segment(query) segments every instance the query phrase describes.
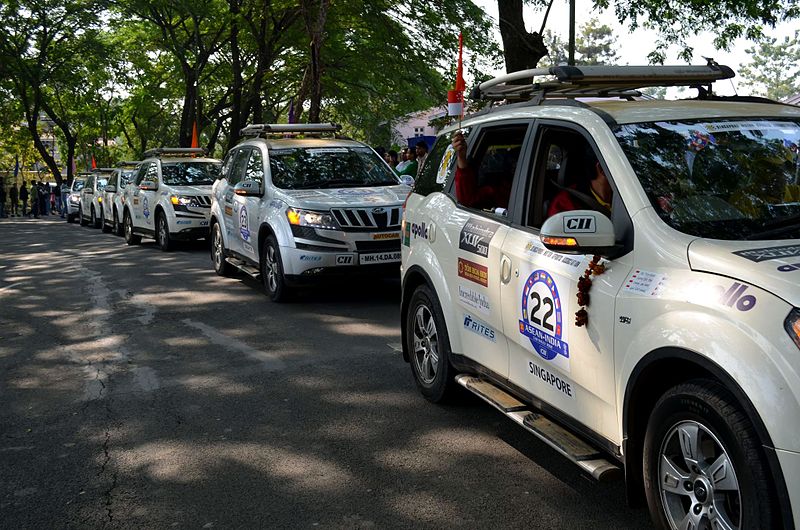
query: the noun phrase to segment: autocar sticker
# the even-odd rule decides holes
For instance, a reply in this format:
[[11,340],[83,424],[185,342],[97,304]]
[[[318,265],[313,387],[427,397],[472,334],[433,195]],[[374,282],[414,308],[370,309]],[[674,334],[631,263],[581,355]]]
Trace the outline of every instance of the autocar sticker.
[[536,269],[526,275],[520,275],[520,309],[519,332],[524,337],[523,341],[543,360],[551,363],[563,371],[570,372],[570,359],[568,335],[569,324],[564,321],[564,315],[570,316],[569,301],[569,280],[542,269]]
[[500,225],[485,221],[478,218],[470,217],[465,224],[460,233],[459,242],[459,249],[484,257],[488,257],[489,245]]

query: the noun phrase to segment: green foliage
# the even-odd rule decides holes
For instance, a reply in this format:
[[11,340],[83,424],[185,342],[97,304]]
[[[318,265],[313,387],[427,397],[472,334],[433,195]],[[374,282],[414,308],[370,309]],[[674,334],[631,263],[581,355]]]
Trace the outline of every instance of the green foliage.
[[[598,19],[592,18],[578,29],[575,48],[575,60],[577,65],[616,65],[619,59],[618,55],[617,38],[612,29],[607,25],[601,25]],[[548,50],[549,65],[566,64],[568,59],[568,43],[561,39],[558,34],[551,31],[545,31],[543,37]]]
[[781,43],[775,38],[766,38],[745,51],[752,56],[752,61],[741,68],[739,72],[744,81],[744,85],[751,88],[753,93],[777,100],[783,100],[800,93],[800,31],[796,31],[793,37],[786,37]]

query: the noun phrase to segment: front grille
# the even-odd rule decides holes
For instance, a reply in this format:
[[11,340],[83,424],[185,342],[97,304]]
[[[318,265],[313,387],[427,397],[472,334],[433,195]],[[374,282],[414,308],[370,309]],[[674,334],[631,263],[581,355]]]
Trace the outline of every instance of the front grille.
[[211,203],[211,197],[209,196],[195,196],[194,198],[196,202],[199,207],[209,207],[210,209]]
[[356,231],[372,231],[376,229],[398,229],[401,221],[401,206],[394,206],[392,207],[358,208],[332,208],[331,212],[343,230]]
[[357,251],[362,252],[373,252],[396,251],[401,251],[400,239],[394,240],[366,241],[355,241]]

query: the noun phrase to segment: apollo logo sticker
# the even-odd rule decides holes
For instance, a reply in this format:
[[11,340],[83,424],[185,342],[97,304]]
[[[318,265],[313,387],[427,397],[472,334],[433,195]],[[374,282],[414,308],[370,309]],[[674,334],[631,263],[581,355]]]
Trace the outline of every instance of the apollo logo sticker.
[[596,233],[596,227],[595,218],[592,216],[565,216],[563,222],[563,229],[565,233]]
[[484,257],[488,257],[489,244],[498,229],[499,225],[487,222],[474,218],[469,218],[460,233],[459,249]]
[[522,318],[519,322],[519,332],[528,339],[532,347],[542,359],[553,362],[557,367],[569,372],[569,350],[567,333],[563,323],[563,313],[568,311],[559,294],[559,290],[555,280],[547,271],[539,269],[534,271],[529,275],[522,288],[521,305]]
[[248,223],[248,216],[246,206],[243,205],[239,211],[239,215],[240,235],[244,241],[250,241],[251,234],[249,230]]
[[715,286],[720,294],[718,300],[719,303],[728,307],[734,307],[740,311],[748,311],[755,307],[757,300],[754,295],[743,295],[748,286],[735,282],[726,290],[723,286]]
[[419,238],[423,238],[427,240],[429,237],[429,229],[424,222],[420,224],[414,223],[411,224],[411,233],[414,239]]
[[458,258],[458,276],[483,286],[488,287],[488,269],[487,267],[462,258]]

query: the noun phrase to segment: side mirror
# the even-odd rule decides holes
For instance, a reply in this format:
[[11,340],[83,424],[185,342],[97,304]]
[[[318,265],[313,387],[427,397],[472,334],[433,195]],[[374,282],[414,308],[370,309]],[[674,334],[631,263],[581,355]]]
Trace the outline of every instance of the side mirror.
[[116,193],[117,189],[116,186],[112,185],[107,185],[104,189],[105,192],[112,193]]
[[409,175],[401,175],[400,178],[401,183],[410,187],[413,187],[415,183],[415,179],[411,176]]
[[600,212],[589,210],[576,210],[556,214],[547,219],[540,230],[540,238],[545,247],[550,250],[565,254],[597,254],[607,257],[614,255],[616,250],[614,228],[610,219]]
[[142,181],[139,185],[139,189],[145,191],[155,191],[159,188],[157,182],[147,181]]
[[236,195],[245,196],[254,196],[261,197],[263,194],[260,183],[253,181],[241,181],[235,185],[233,190]]

